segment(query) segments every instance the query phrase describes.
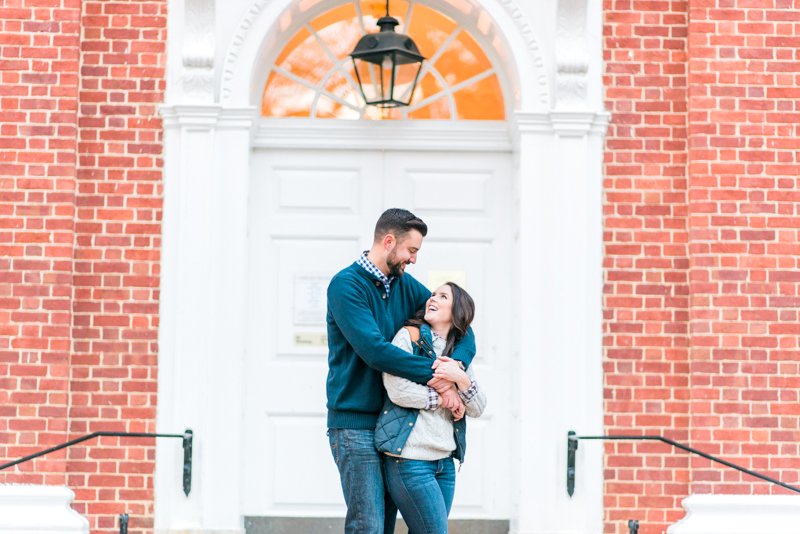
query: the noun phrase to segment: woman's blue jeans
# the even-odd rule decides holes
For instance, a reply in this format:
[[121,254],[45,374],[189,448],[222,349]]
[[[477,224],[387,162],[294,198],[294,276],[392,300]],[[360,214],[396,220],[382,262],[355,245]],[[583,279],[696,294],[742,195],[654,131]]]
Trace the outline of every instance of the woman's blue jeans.
[[384,461],[387,483],[392,497],[408,526],[410,534],[447,534],[447,521],[454,497],[455,485],[455,472],[454,461],[450,457],[435,461],[414,460],[385,456]]

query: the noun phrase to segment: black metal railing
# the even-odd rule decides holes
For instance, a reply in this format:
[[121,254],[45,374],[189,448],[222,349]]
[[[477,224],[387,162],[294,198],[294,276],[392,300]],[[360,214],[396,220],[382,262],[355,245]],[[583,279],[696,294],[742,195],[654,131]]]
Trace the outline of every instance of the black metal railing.
[[722,459],[664,437],[648,435],[643,436],[627,435],[593,436],[579,436],[573,431],[568,431],[568,438],[567,490],[570,497],[573,495],[576,475],[576,454],[579,440],[639,440],[660,441],[675,447],[745,473],[749,475],[766,481],[795,492],[800,493],[800,488],[786,484],[778,480],[745,468]]
[[186,496],[188,496],[191,490],[192,474],[192,451],[193,431],[188,429],[182,434],[167,434],[147,433],[125,432],[114,432],[98,431],[72,440],[50,448],[2,465],[0,465],[0,471],[19,464],[97,437],[130,437],[153,438],[179,438],[183,440],[184,457],[183,470],[183,489]]

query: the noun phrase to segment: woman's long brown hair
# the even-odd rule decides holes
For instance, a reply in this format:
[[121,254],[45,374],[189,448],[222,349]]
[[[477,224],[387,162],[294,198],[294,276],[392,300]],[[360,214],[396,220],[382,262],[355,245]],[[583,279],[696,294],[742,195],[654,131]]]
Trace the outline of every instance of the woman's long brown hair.
[[[474,318],[475,310],[475,305],[471,296],[462,288],[452,281],[444,283],[450,287],[453,295],[452,310],[452,322],[451,327],[448,333],[446,346],[443,352],[443,356],[451,356],[455,345],[467,332],[470,325]],[[418,327],[423,324],[429,324],[424,320],[425,308],[416,313],[413,317],[405,321],[405,326],[413,326]]]

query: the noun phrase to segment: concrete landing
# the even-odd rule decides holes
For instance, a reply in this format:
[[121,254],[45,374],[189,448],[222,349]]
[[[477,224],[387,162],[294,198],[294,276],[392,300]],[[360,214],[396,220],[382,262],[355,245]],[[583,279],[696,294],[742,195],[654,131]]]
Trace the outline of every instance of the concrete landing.
[[[287,517],[245,517],[245,526],[246,534],[338,534],[344,533],[344,518],[309,518]],[[509,520],[450,520],[448,526],[449,534],[509,534]],[[408,530],[403,520],[398,517],[395,534],[408,534]]]

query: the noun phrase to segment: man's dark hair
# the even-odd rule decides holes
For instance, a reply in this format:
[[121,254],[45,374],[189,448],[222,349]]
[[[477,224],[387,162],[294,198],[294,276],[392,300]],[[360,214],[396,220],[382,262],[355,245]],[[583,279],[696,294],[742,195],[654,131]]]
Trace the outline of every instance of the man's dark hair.
[[381,240],[388,234],[393,234],[398,243],[403,242],[410,231],[417,230],[424,238],[427,233],[427,226],[423,221],[407,210],[396,208],[392,208],[387,210],[381,215],[376,224],[374,238],[376,242]]

